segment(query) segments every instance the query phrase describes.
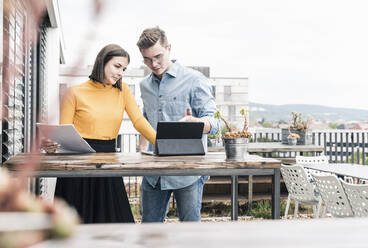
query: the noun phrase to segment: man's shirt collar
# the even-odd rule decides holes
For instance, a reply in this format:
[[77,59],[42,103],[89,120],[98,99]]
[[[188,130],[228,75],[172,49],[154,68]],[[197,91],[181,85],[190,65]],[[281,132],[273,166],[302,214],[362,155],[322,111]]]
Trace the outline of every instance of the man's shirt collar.
[[[164,72],[162,76],[163,77],[165,73],[169,74],[171,76],[176,78],[178,73],[179,67],[179,65],[177,61],[176,60],[172,60],[172,63],[168,71]],[[151,74],[154,80],[152,81],[158,82],[162,81],[152,72]]]

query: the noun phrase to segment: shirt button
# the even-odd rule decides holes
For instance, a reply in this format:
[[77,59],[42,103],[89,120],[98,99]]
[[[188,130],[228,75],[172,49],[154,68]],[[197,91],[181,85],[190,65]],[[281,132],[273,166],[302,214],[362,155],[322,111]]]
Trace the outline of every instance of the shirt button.
[[162,96],[163,95],[159,95],[160,99]]
[[162,112],[162,109],[159,109],[159,112]]

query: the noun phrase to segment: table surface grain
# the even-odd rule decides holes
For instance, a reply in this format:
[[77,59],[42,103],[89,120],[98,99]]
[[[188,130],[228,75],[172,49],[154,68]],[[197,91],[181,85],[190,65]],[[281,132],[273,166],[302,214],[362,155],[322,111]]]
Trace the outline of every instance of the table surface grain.
[[255,169],[270,168],[280,168],[280,160],[269,158],[265,158],[255,155],[249,155],[242,161],[227,161],[224,152],[212,152],[202,156],[169,156],[165,157],[145,155],[138,153],[99,153],[77,154],[54,154],[50,155],[42,154],[19,154],[11,158],[3,164],[6,167],[10,170],[21,170],[22,166],[26,166],[31,163],[39,164],[38,171],[62,170],[148,170],[152,169],[156,170],[165,169],[185,170],[190,169],[224,169],[251,168]]

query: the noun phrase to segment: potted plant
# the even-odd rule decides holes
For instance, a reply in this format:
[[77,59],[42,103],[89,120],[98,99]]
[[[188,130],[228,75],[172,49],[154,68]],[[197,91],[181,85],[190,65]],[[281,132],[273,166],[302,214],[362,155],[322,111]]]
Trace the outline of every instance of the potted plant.
[[247,110],[241,109],[240,113],[244,118],[244,125],[242,131],[236,131],[231,125],[228,121],[227,122],[218,110],[215,114],[215,118],[221,119],[224,123],[226,127],[227,131],[222,133],[222,137],[225,148],[226,156],[227,160],[243,160],[247,153],[247,146],[249,142],[249,138],[253,135],[248,130],[248,117],[247,115],[249,111]]
[[300,137],[298,134],[294,133],[289,133],[288,138],[287,136],[288,141],[288,145],[295,145],[297,144],[297,140],[301,138]]
[[310,124],[312,120],[311,118],[306,119],[308,120],[303,120],[302,115],[301,113],[292,112],[292,117],[288,128],[284,128],[281,130],[282,134],[282,143],[284,144],[288,144],[288,138],[290,134],[290,133],[295,134],[296,134],[300,137],[297,140],[297,145],[307,145],[312,143],[312,139],[311,134],[308,130]]
[[207,138],[207,146],[210,147],[215,147],[219,145],[220,144],[219,139],[219,133],[218,133],[214,135],[208,135]]

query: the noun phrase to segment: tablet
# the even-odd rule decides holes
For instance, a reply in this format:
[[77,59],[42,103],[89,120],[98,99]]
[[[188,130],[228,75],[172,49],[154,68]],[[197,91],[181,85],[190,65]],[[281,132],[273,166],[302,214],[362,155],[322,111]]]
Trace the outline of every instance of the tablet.
[[60,144],[60,151],[70,153],[68,152],[81,153],[90,153],[95,151],[79,134],[75,128],[73,124],[67,124],[57,125],[40,123],[36,123],[42,137],[47,138],[51,140]]
[[202,137],[203,133],[204,123],[200,122],[158,122],[157,128],[157,132],[155,150],[155,154],[159,156],[189,155],[204,155],[205,151],[203,146]]

